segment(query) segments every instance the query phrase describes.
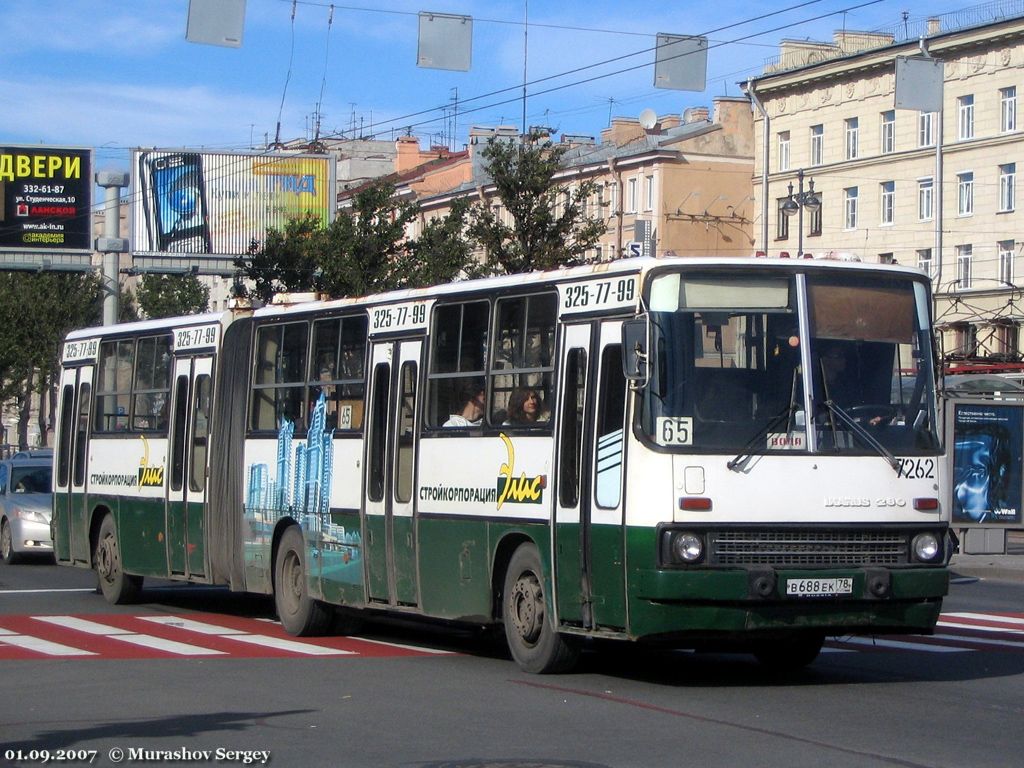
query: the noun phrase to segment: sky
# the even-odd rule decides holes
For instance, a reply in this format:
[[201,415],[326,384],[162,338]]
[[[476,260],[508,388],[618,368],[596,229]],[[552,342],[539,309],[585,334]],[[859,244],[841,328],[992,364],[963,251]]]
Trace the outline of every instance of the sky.
[[[777,55],[781,39],[832,40],[833,30],[908,30],[927,17],[983,7],[939,0],[751,0],[740,3],[589,0],[352,0],[352,5],[314,0],[247,0],[242,46],[233,48],[191,43],[185,37],[189,0],[2,0],[0,16],[0,144],[95,147],[97,170],[127,170],[131,147],[202,148],[212,151],[262,149],[270,142],[313,138],[318,113],[321,137],[362,135],[388,139],[408,132],[418,136],[422,147],[437,143],[462,148],[470,125],[522,127],[524,70],[527,125],[551,127],[560,133],[598,136],[612,116],[637,117],[643,109],[674,115],[691,106],[710,106],[714,96],[741,96],[738,83],[761,73],[765,60]],[[417,67],[419,12],[472,16],[472,63],[468,73]],[[702,93],[654,88],[653,50],[657,33],[708,36],[707,89]]]

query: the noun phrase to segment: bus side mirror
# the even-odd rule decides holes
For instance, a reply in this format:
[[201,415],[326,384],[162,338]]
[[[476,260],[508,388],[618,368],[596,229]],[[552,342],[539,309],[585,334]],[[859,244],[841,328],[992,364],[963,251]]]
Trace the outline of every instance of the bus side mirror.
[[622,326],[622,340],[623,372],[625,377],[630,383],[633,388],[643,388],[647,384],[649,376],[648,358],[649,340],[649,325],[648,320],[646,316],[625,321]]

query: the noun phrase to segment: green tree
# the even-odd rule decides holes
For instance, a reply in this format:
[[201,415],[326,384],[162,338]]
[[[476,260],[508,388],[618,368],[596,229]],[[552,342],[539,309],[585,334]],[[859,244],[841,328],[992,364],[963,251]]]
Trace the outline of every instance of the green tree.
[[194,276],[189,274],[181,275],[172,275],[146,275],[138,284],[136,294],[140,308],[147,317],[154,319],[201,313],[208,310],[210,289]]
[[52,426],[53,396],[58,378],[63,339],[70,330],[94,324],[98,319],[97,311],[100,280],[95,273],[42,272],[38,273],[0,272],[0,399],[6,404],[15,404],[19,412],[18,447],[27,447],[27,429],[33,394],[40,395],[39,421],[40,435],[44,442]]
[[400,273],[404,280],[404,287],[424,287],[451,282],[460,278],[474,278],[486,274],[486,267],[475,259],[473,242],[467,233],[469,215],[472,205],[468,197],[455,200],[446,216],[433,219],[425,225],[419,237],[410,244],[403,258],[399,259]]
[[419,213],[417,205],[398,198],[394,185],[386,180],[376,180],[357,192],[351,209],[340,211],[334,221],[325,228],[314,215],[293,219],[281,230],[268,229],[263,243],[254,242],[247,255],[235,262],[242,275],[252,281],[254,297],[267,303],[278,291],[318,291],[334,296],[355,296],[394,289],[431,285],[480,274],[480,267],[472,259],[472,249],[466,238],[468,202],[457,202],[447,217],[431,221],[418,239],[411,241],[406,237],[407,228]]
[[398,198],[394,185],[387,180],[376,180],[355,193],[352,209],[339,211],[326,233],[326,248],[320,258],[322,289],[332,296],[357,296],[406,286],[406,280],[401,268],[408,246],[405,233],[407,226],[415,220],[418,210],[417,205]]
[[275,293],[322,290],[319,264],[322,253],[327,246],[326,235],[321,220],[316,215],[308,214],[288,220],[283,230],[268,228],[262,243],[254,240],[246,256],[235,260],[235,264],[243,276],[253,281],[252,295],[264,302],[269,302]]
[[519,143],[491,139],[481,153],[502,207],[510,213],[512,225],[504,224],[488,202],[474,205],[470,233],[485,249],[487,266],[497,273],[515,273],[585,263],[587,252],[592,249],[606,230],[604,221],[586,216],[586,199],[597,190],[594,182],[584,182],[572,188],[555,180],[566,149],[531,135],[526,141]]

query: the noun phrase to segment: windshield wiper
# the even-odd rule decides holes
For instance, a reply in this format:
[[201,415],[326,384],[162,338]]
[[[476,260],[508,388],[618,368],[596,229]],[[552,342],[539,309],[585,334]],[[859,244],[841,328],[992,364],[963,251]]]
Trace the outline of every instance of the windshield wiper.
[[900,462],[895,456],[860,424],[855,421],[850,415],[833,401],[831,399],[823,401],[824,406],[847,427],[863,440],[867,445],[885,459],[898,475],[900,471]]
[[761,441],[784,421],[788,421],[796,409],[796,406],[787,406],[783,411],[771,418],[767,424],[759,430],[734,458],[727,463],[728,470],[739,471],[737,467],[741,464],[745,463],[751,456],[751,451],[755,445]]

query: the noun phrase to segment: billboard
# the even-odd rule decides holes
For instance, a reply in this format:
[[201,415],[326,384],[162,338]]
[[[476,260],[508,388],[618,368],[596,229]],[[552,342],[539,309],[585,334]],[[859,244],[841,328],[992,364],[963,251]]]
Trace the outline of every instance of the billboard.
[[262,241],[268,228],[283,228],[289,219],[312,213],[326,223],[333,218],[335,203],[334,161],[330,156],[275,153],[270,154],[212,153],[189,150],[135,150],[133,154],[132,225],[132,249],[136,266],[177,271],[191,266],[202,273],[231,274],[235,257],[246,253],[253,240]]
[[1020,405],[1000,405],[988,402],[955,403],[953,423],[952,523],[1022,524],[1022,491],[1024,487],[1022,476],[1022,454],[1024,450],[1024,408]]
[[31,254],[54,253],[92,253],[92,150],[84,148],[24,146],[0,146],[0,251]]

